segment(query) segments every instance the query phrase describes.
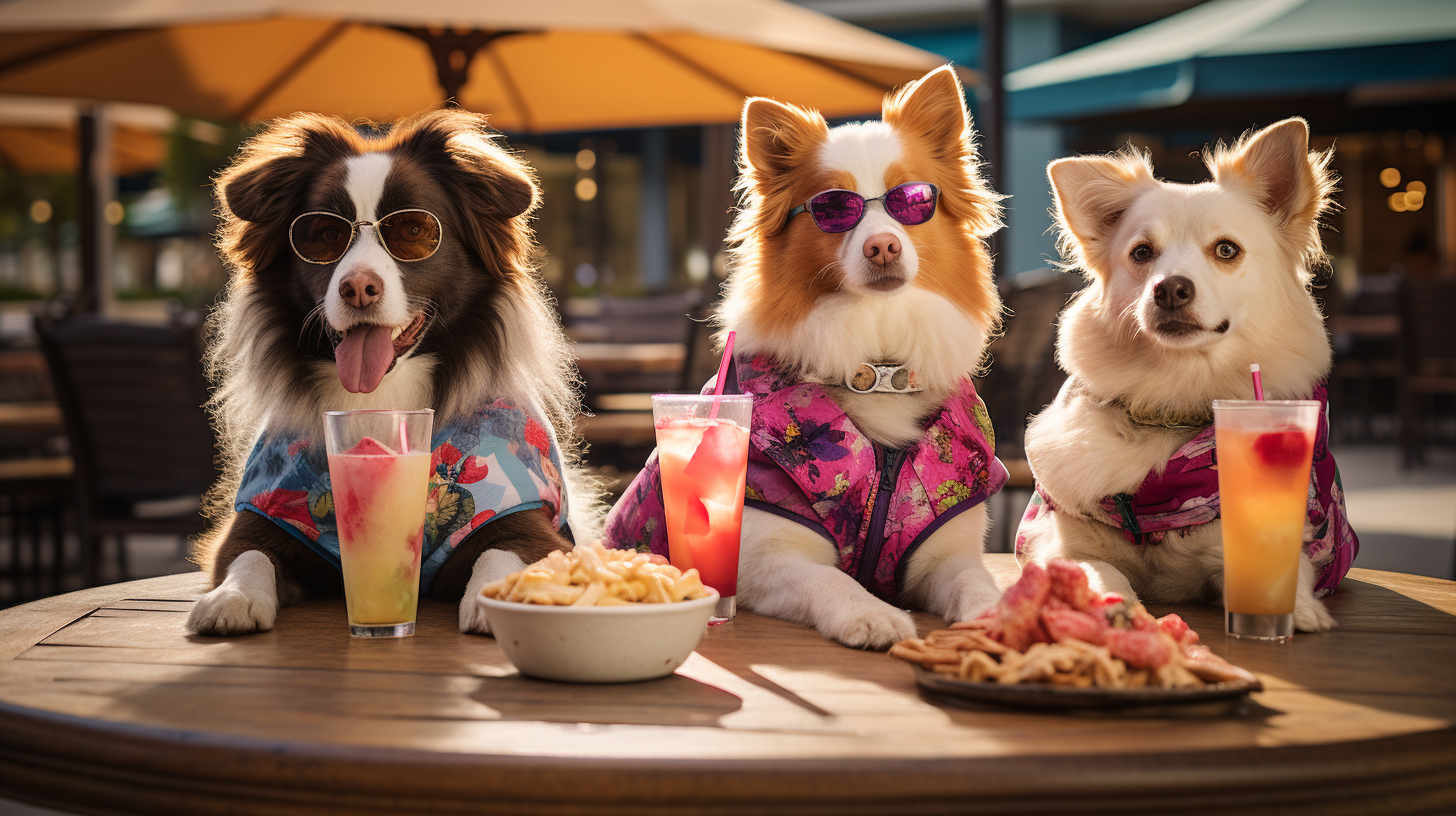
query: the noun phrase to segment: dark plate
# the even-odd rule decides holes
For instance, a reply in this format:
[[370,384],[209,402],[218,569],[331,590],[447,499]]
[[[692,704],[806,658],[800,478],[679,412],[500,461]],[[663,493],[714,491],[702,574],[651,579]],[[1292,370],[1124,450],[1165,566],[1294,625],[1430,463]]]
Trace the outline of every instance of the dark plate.
[[985,704],[1023,708],[1075,710],[1107,710],[1193,704],[1229,700],[1263,689],[1259,679],[1229,681],[1194,689],[1131,688],[1127,689],[1081,688],[1033,683],[1005,684],[964,680],[913,666],[918,684],[923,689],[934,694]]

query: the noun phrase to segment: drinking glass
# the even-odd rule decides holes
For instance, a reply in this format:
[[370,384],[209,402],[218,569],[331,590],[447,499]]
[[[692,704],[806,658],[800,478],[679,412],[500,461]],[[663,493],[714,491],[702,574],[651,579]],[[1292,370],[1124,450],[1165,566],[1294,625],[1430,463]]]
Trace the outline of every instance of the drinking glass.
[[1222,524],[1226,633],[1234,637],[1283,642],[1293,637],[1293,616],[1306,513],[1314,441],[1320,409],[1319,401],[1219,401],[1213,402]]
[[431,459],[432,411],[359,410],[325,413],[325,436],[350,633],[357,638],[412,636],[415,628],[425,510]]
[[683,570],[696,568],[703,583],[719,591],[720,599],[709,623],[731,622],[736,612],[736,587],[752,401],[749,395],[687,395],[657,394],[652,400],[671,565]]

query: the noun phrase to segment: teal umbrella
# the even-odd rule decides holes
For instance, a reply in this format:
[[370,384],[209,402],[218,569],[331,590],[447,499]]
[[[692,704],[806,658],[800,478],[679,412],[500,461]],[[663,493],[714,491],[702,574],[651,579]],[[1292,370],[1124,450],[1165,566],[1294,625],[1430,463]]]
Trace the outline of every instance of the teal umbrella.
[[1193,100],[1348,93],[1374,95],[1430,86],[1456,77],[1456,3],[1449,0],[1213,0],[1134,30],[1007,74],[1010,115],[1020,119],[1066,119],[1177,106]]

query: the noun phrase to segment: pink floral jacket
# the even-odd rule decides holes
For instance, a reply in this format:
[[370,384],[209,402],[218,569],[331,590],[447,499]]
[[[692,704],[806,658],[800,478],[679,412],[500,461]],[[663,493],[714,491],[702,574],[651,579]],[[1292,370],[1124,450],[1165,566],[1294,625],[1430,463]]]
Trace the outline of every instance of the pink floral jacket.
[[[745,504],[803,524],[827,538],[838,550],[840,567],[881,598],[893,599],[899,592],[907,559],[933,532],[956,515],[983,502],[1005,485],[1008,473],[994,454],[994,435],[988,413],[968,378],[927,425],[921,438],[904,449],[887,449],[866,437],[819,384],[802,382],[777,368],[773,359],[761,356],[733,361],[724,391],[754,396]],[[667,554],[660,476],[655,453],[607,518],[607,545]]]
[[[1162,469],[1150,472],[1134,494],[1123,493],[1104,497],[1093,519],[1117,529],[1132,545],[1159,545],[1169,534],[1186,535],[1196,527],[1219,519],[1220,510],[1214,428],[1209,425],[1178,449]],[[1313,396],[1322,405],[1313,454],[1303,547],[1316,569],[1315,595],[1324,596],[1338,586],[1358,553],[1359,541],[1348,521],[1338,469],[1328,447],[1327,391],[1321,384],[1315,388]],[[1037,537],[1054,534],[1052,516],[1061,511],[1038,483],[1019,527],[1015,544],[1018,555]]]

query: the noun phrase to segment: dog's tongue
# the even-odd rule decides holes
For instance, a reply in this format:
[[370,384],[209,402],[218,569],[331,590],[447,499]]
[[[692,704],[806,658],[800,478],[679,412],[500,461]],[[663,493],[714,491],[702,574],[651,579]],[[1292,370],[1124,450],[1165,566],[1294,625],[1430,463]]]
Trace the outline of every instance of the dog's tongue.
[[349,391],[355,393],[367,393],[375,390],[388,370],[395,357],[390,327],[381,326],[366,326],[360,325],[349,331],[335,349],[336,365],[342,385]]

